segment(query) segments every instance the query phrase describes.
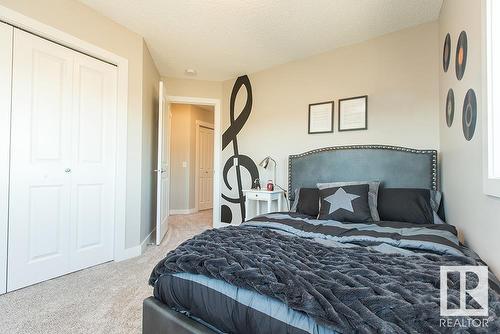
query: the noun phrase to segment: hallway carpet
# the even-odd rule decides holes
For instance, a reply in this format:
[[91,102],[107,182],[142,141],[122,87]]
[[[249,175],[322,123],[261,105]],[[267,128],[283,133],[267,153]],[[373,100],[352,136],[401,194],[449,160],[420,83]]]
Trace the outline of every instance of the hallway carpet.
[[160,246],[149,245],[142,256],[120,262],[110,262],[34,285],[0,296],[0,333],[28,333],[32,334],[45,333],[104,333],[108,334],[121,333],[142,333],[142,300],[152,295],[152,288],[146,284],[151,271],[158,261],[169,251],[185,240],[212,226],[212,210],[188,215],[170,216],[168,233]]

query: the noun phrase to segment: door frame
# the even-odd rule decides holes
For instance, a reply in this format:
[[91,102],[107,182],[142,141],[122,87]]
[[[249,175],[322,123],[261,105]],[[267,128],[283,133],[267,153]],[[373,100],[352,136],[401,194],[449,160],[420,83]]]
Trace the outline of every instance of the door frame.
[[[6,293],[7,289],[7,269],[8,247],[8,226],[10,186],[10,163],[9,158],[5,159],[2,158],[10,156],[10,125],[11,113],[12,79],[13,40],[14,29],[10,26],[3,24],[0,25],[1,34],[3,34],[3,30],[9,30],[10,53],[4,52],[0,57],[0,74],[7,77],[8,85],[3,85],[0,81],[0,156],[2,160],[0,163],[0,197],[5,198],[0,204],[0,295]],[[4,73],[4,65],[6,65],[6,71]]]
[[128,59],[115,54],[51,26],[40,22],[32,18],[4,6],[0,5],[0,20],[8,24],[36,35],[40,37],[111,64],[117,66],[117,84],[116,123],[116,163],[115,186],[115,210],[114,233],[114,260],[119,261],[127,259],[141,254],[141,246],[126,248],[126,196],[127,152],[127,128],[128,122],[127,118],[128,108]]
[[[199,135],[200,127],[208,128],[214,130],[214,139],[215,137],[215,133],[214,124],[198,120],[196,120],[195,141],[196,139],[195,148],[196,146],[195,153],[195,211],[198,212],[199,210],[199,155],[200,151],[199,144]],[[214,147],[214,157],[215,155],[215,145]],[[215,177],[212,181],[215,182]],[[214,201],[214,196],[212,200]],[[214,207],[214,202],[212,206]],[[215,166],[215,160],[214,163]],[[214,170],[215,172],[215,167]]]
[[[221,151],[220,149],[222,140],[221,121],[221,103],[220,99],[179,96],[167,96],[167,102],[170,103],[198,105],[213,106],[214,108],[214,165],[213,208],[212,226],[217,228],[224,226],[220,222],[220,215],[221,193],[220,189],[221,187],[220,183],[221,171]],[[196,202],[195,207],[199,207],[197,201]]]

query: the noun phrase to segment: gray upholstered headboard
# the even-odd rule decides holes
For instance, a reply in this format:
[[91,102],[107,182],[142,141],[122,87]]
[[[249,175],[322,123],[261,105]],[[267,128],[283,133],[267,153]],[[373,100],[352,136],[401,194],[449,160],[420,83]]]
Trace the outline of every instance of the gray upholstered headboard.
[[342,146],[323,148],[295,155],[290,155],[288,163],[288,192],[291,201],[294,197],[294,190],[301,187],[315,187],[317,182],[356,181],[362,181],[381,180],[384,187],[401,188],[424,188],[438,190],[438,167],[437,150],[419,150],[393,146],[371,145],[359,145],[357,146]]

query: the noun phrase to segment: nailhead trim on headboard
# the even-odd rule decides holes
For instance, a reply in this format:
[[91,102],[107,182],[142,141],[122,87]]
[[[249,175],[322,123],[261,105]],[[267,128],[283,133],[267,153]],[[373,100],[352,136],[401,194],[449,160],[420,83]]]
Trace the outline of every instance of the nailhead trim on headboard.
[[298,158],[305,156],[327,151],[343,150],[360,149],[381,149],[399,151],[420,154],[432,154],[432,190],[438,190],[438,154],[436,150],[421,150],[402,147],[395,146],[381,145],[351,145],[349,146],[338,146],[328,147],[317,149],[294,155],[289,155],[288,162],[288,190],[289,196],[293,195],[291,187],[292,187],[292,176],[291,178],[292,163],[293,159]]

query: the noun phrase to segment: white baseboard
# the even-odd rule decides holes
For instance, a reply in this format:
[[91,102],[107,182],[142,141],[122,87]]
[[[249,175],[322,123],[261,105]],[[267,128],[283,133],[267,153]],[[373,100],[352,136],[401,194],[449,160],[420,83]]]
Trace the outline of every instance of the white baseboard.
[[155,227],[147,237],[142,241],[140,246],[141,248],[141,254],[143,254],[146,248],[149,244],[154,243],[156,234],[156,229]]
[[141,243],[141,244],[133,247],[129,247],[119,254],[115,255],[115,257],[114,261],[118,262],[133,258],[142,255],[149,244],[154,242],[155,232],[156,234],[156,228],[154,228],[151,232]]
[[114,261],[118,262],[122,261],[139,256],[142,254],[141,248],[141,244],[137,246],[131,247],[125,249],[119,254],[115,254],[115,258]]
[[190,209],[172,209],[169,211],[170,215],[179,215],[188,214],[192,214],[197,212],[196,208],[192,208]]

